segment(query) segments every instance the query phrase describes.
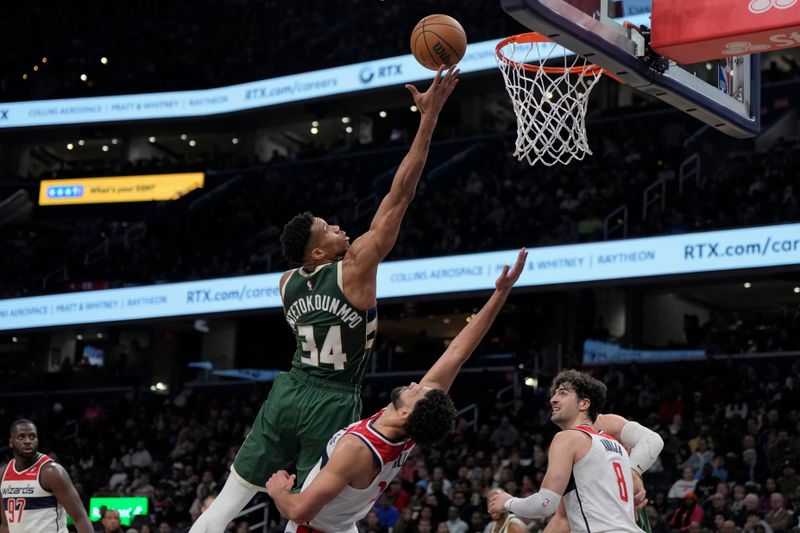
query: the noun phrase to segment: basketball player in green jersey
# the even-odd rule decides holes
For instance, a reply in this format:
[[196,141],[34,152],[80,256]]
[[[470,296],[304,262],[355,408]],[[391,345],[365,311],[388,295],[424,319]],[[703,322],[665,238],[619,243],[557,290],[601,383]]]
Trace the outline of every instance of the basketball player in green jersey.
[[[637,423],[613,414],[600,414],[594,424],[595,428],[611,436],[628,448],[634,483],[634,500],[636,525],[646,533],[651,533],[652,529],[646,511],[647,501],[642,479],[643,473],[652,466],[658,457],[664,445],[663,441],[657,433]],[[570,533],[570,529],[563,502],[548,523],[543,533]]]
[[390,190],[380,204],[368,231],[351,244],[345,231],[308,212],[299,214],[286,224],[280,239],[286,259],[303,266],[285,273],[279,282],[286,319],[296,338],[296,348],[290,372],[279,375],[255,419],[252,429],[236,456],[228,480],[210,508],[198,518],[189,533],[220,533],[258,491],[265,491],[265,483],[275,471],[295,467],[299,487],[321,455],[329,438],[340,429],[359,419],[361,409],[360,386],[374,342],[377,328],[376,279],[378,265],[390,252],[397,238],[403,217],[413,198],[426,161],[430,143],[441,109],[458,82],[459,68],[441,66],[427,92],[420,93],[413,85],[406,85],[420,113],[420,124],[409,151],[394,176]]

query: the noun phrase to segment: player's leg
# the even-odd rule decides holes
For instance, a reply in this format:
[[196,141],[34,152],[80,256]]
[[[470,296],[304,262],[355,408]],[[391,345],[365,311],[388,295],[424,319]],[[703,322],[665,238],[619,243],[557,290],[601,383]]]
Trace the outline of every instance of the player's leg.
[[296,405],[297,384],[286,374],[279,374],[268,397],[262,405],[255,419],[251,430],[238,452],[227,481],[219,495],[208,509],[200,516],[191,529],[189,533],[221,533],[227,525],[247,504],[258,491],[265,492],[265,481],[277,470],[289,468],[296,460],[298,443],[295,437],[297,414]]
[[340,389],[330,386],[325,388],[317,387],[307,389],[306,402],[302,410],[298,425],[298,440],[300,447],[296,467],[297,482],[296,487],[301,487],[306,477],[319,460],[329,440],[336,432],[361,418],[361,399],[360,392],[351,388]]
[[228,524],[247,504],[257,492],[255,488],[242,484],[232,472],[222,489],[212,504],[197,520],[190,529],[190,533],[222,533]]

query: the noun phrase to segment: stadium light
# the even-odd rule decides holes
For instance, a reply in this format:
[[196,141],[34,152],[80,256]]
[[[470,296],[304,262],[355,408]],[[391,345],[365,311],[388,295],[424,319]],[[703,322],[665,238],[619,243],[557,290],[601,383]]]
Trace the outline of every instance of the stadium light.
[[313,127],[310,129],[310,133],[313,135],[314,135],[318,134],[319,130],[317,127]]
[[66,146],[67,150],[73,150],[74,146],[73,143],[68,143]]
[[109,150],[109,146],[107,145],[102,145],[102,151],[104,152],[108,152]]
[[796,286],[795,288],[794,286],[793,292],[796,294],[800,293],[800,287]]
[[117,145],[119,142],[120,141],[116,138],[112,138],[112,144]]
[[529,387],[536,388],[538,387],[538,378],[531,376],[525,378],[524,383],[525,385]]
[[382,111],[379,112],[379,116],[382,118],[386,118],[387,116],[387,112],[382,110]]
[[233,139],[232,137],[231,143],[235,145],[239,143],[239,139],[235,137]]
[[313,120],[315,121],[312,121],[311,126],[315,128],[319,127],[319,122],[317,120]]
[[27,80],[28,77],[27,73],[25,73],[22,75],[22,79],[24,80]]
[[345,129],[346,133],[348,133],[348,134],[353,132],[353,128],[351,126],[347,126]]
[[86,82],[88,80],[88,76],[84,73],[80,75],[80,77],[81,81]]
[[81,139],[78,142],[79,146],[84,146],[85,144],[85,140]]
[[17,343],[18,342],[18,338],[16,336],[12,337],[12,343]]
[[349,124],[351,120],[350,117],[346,116],[344,116],[341,118],[341,122],[344,124]]
[[188,135],[186,134],[181,134],[180,137],[180,139],[185,141],[186,140],[188,139]]
[[417,112],[418,109],[416,105],[412,105],[411,107],[410,105],[410,111],[413,112]]
[[743,284],[744,288],[748,289],[752,286],[750,282],[746,282]]
[[108,64],[108,60],[107,57],[104,56],[100,58],[100,60],[101,64],[105,65]]
[[150,136],[148,139],[150,143],[155,143],[157,139],[153,136]]
[[33,71],[35,72],[39,70],[39,66],[38,65],[34,65],[33,67]]
[[47,57],[42,57],[41,62],[44,64],[48,63],[47,62]]
[[194,147],[195,147],[197,143],[196,140],[193,139],[189,141],[189,146]]

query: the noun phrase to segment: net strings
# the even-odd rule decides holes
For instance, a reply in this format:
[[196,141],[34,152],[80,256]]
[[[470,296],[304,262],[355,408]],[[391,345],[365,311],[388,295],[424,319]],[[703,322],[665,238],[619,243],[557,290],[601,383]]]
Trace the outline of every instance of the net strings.
[[600,71],[585,75],[571,74],[569,70],[578,67],[581,73],[592,67],[585,59],[575,54],[571,59],[567,51],[554,43],[511,43],[508,58],[518,64],[538,62],[541,68],[553,58],[558,49],[563,51],[562,65],[563,73],[546,73],[543,68],[532,72],[526,70],[520,65],[513,65],[499,59],[500,68],[517,118],[517,134],[514,155],[519,161],[527,160],[531,166],[539,162],[545,165],[566,164],[592,154],[588,144],[585,123],[589,94],[602,75]]

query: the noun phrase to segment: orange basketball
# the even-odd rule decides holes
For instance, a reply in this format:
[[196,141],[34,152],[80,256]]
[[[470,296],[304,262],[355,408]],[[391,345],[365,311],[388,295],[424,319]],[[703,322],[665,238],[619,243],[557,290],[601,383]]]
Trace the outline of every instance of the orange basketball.
[[465,53],[467,42],[465,31],[459,22],[450,16],[439,14],[435,14],[426,17],[419,21],[412,31],[410,43],[411,51],[417,61],[426,68],[436,70],[443,64],[450,66],[459,62]]

